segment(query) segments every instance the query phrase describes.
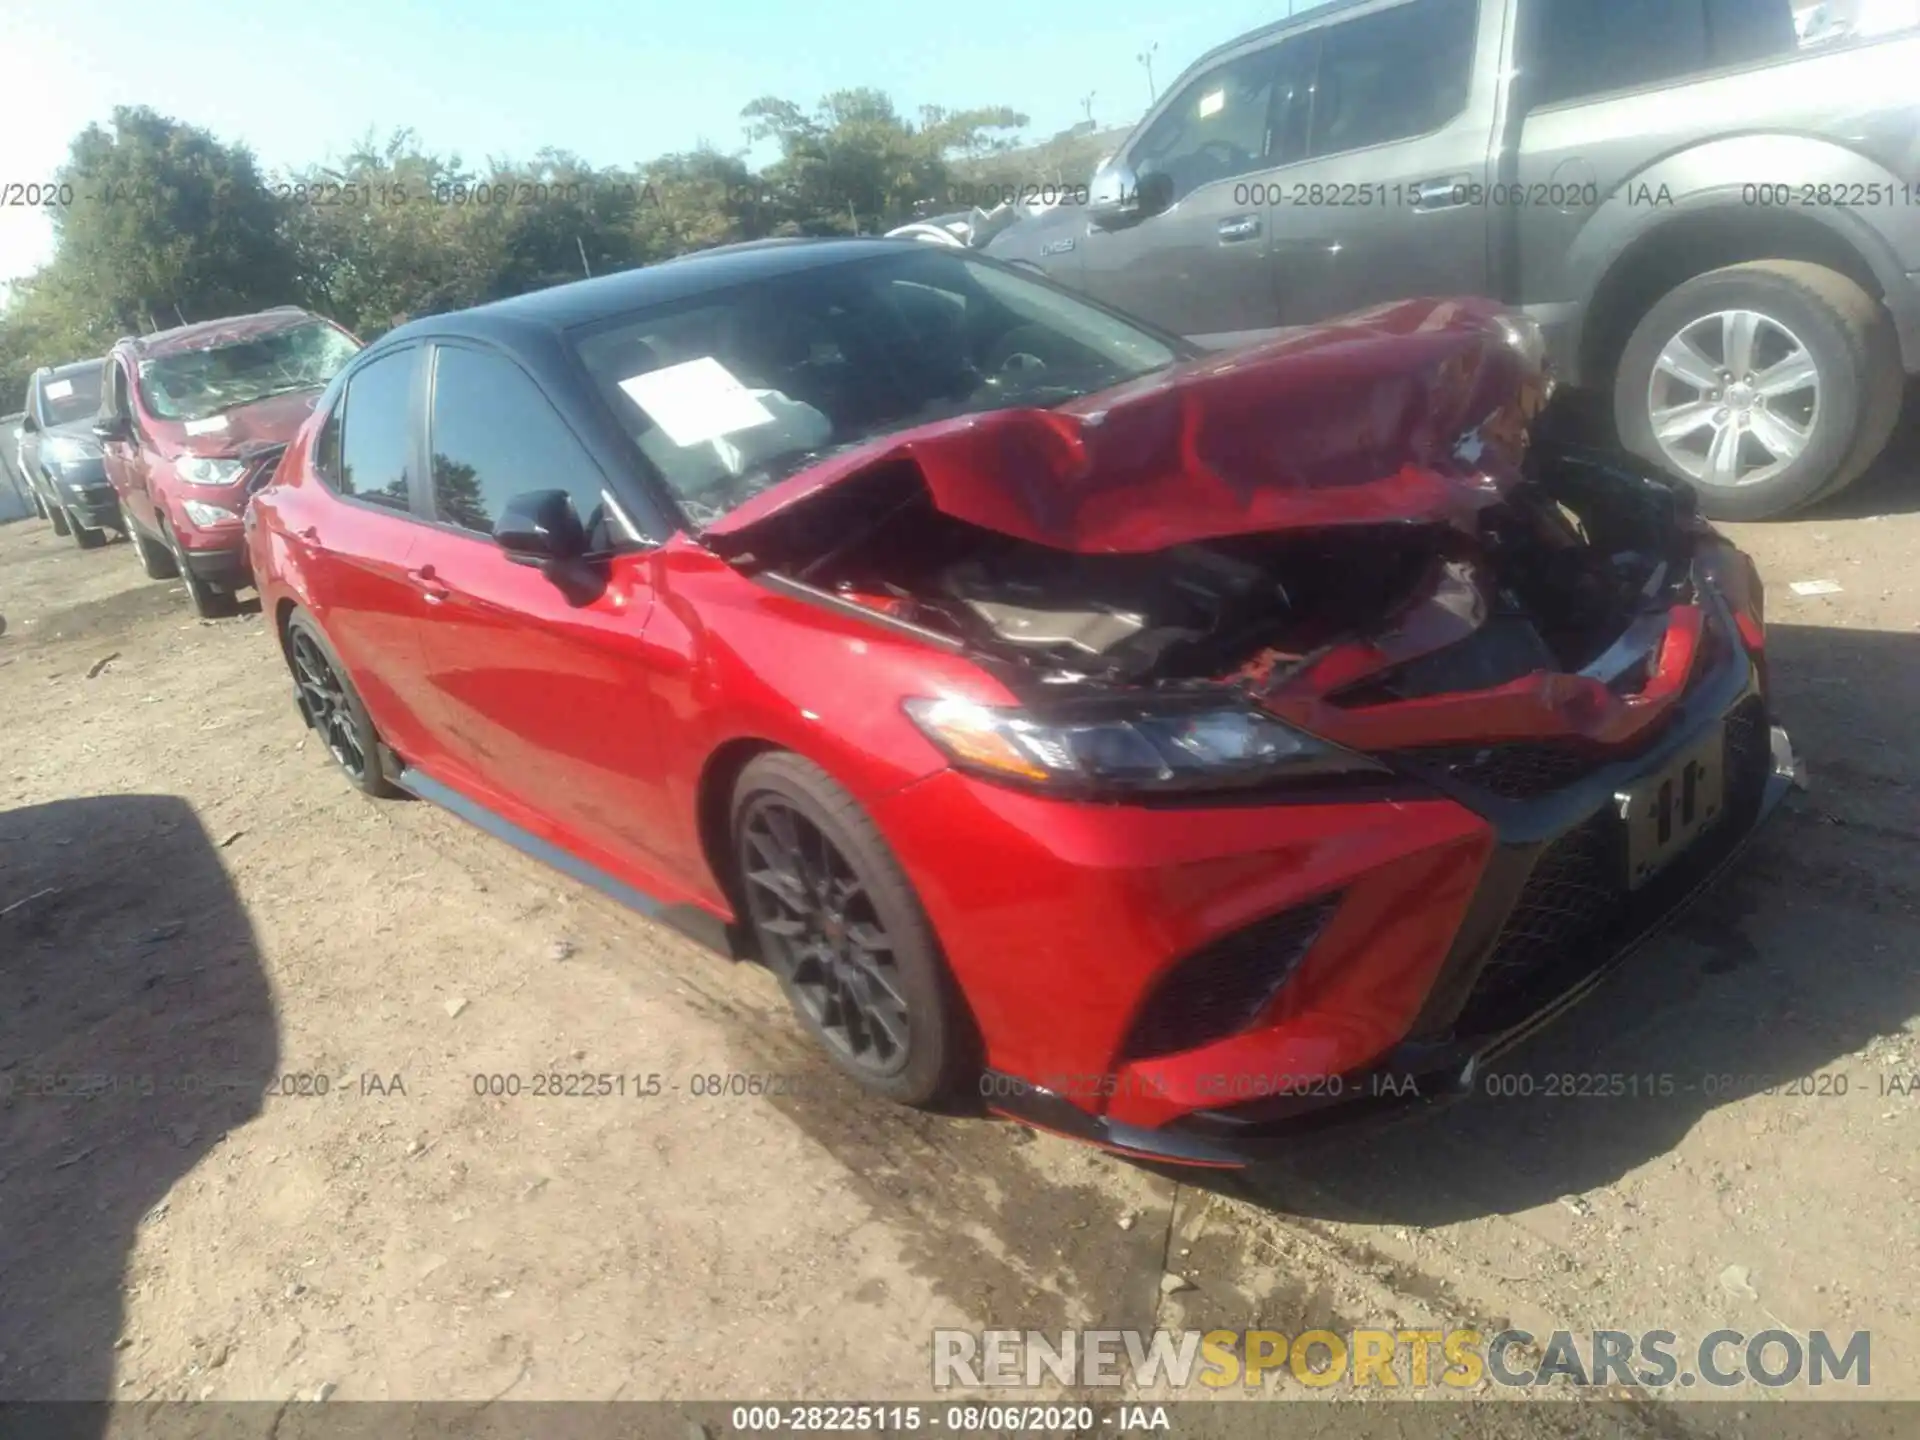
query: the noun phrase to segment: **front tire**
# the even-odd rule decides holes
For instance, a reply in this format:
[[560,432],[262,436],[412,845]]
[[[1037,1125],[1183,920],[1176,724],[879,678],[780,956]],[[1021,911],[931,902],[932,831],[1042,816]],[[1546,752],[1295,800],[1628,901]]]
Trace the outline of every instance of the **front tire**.
[[192,610],[200,618],[213,619],[230,617],[238,613],[238,601],[231,592],[220,590],[194,573],[176,537],[169,526],[164,532],[176,572],[183,581]]
[[107,543],[107,532],[103,529],[91,529],[85,526],[70,511],[65,513],[69,530],[78,548],[85,550],[101,548]]
[[876,1095],[910,1106],[934,1106],[974,1069],[965,1006],[910,884],[879,832],[855,800],[820,768],[792,753],[774,752],[749,761],[736,783],[732,813],[734,852],[745,918],[799,1019],[838,1067]]
[[126,533],[132,543],[145,575],[151,579],[171,579],[179,575],[180,571],[169,548],[151,539],[133,522],[129,521]]
[[391,798],[400,794],[387,770],[379,736],[342,663],[311,616],[297,609],[288,618],[284,635],[285,651],[301,714],[355,788],[374,798]]
[[68,537],[70,533],[69,525],[64,509],[56,504],[44,503],[43,507],[56,535],[62,537]]
[[1710,519],[1741,521],[1778,517],[1839,491],[1859,477],[1884,449],[1897,423],[1905,380],[1896,335],[1884,308],[1855,282],[1833,270],[1799,261],[1762,261],[1720,269],[1687,281],[1659,301],[1637,325],[1623,352],[1615,379],[1614,411],[1623,445],[1690,483]]

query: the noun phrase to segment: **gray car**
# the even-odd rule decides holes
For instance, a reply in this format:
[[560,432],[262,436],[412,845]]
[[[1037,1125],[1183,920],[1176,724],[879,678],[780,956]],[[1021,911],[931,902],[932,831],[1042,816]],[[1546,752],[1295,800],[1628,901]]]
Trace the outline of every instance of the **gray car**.
[[1228,346],[1394,299],[1476,292],[1505,300],[1535,317],[1563,381],[1607,395],[1622,443],[1692,483],[1711,517],[1746,520],[1780,515],[1850,484],[1882,451],[1898,420],[1906,377],[1920,368],[1920,28],[1802,42],[1791,0],[1338,0],[1215,49],[1181,75],[1092,182],[1089,205],[1063,208],[1002,232],[986,250],[1208,345]]
[[116,493],[105,472],[103,447],[92,429],[99,408],[103,360],[93,360],[37,370],[30,379],[17,454],[20,469],[35,493],[36,504],[60,535],[71,536],[82,549],[104,545],[111,530],[125,535],[125,524]]

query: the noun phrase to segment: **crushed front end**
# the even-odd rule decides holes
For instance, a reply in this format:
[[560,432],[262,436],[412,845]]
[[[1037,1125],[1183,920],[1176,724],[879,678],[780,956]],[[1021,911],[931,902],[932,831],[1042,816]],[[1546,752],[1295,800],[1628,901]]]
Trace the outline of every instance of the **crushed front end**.
[[[1696,515],[1689,492],[1620,457],[1528,442],[1544,386],[1505,322],[1478,308],[1396,308],[1061,412],[988,417],[859,460],[732,549],[742,562],[970,656],[1015,703],[937,696],[909,701],[909,713],[954,765],[876,817],[910,868],[989,1042],[988,1099],[1007,1114],[1132,1153],[1199,1164],[1242,1164],[1301,1127],[1472,1089],[1476,1068],[1582,996],[1730,860],[1790,786],[1791,750],[1769,713],[1762,584],[1749,559]],[[978,857],[956,875],[956,847]]]

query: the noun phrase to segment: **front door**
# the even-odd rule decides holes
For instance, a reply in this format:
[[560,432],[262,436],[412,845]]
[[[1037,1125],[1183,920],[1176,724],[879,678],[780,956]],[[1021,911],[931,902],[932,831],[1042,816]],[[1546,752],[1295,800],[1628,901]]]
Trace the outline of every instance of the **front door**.
[[1219,345],[1270,328],[1276,322],[1268,183],[1296,145],[1311,46],[1297,38],[1242,53],[1204,71],[1172,96],[1120,158],[1147,192],[1157,183],[1171,187],[1172,202],[1157,213],[1112,229],[1090,224],[1081,243],[1081,282],[1092,297],[1181,334]]
[[[624,878],[659,870],[668,802],[662,791],[642,635],[653,598],[646,561],[605,501],[606,480],[597,464],[524,370],[503,354],[462,344],[441,344],[433,362],[429,426],[433,519],[412,564],[413,581],[433,601],[434,615],[420,631],[423,670],[443,780],[527,830]],[[568,492],[597,546],[615,554],[550,574],[510,558],[489,537],[507,501],[521,492],[556,489]]]
[[104,469],[129,520],[150,535],[159,536],[159,526],[148,484],[147,444],[139,428],[138,412],[131,399],[131,381],[125,361],[115,357],[107,359],[102,391],[102,418],[121,422],[126,427],[120,437],[102,442]]

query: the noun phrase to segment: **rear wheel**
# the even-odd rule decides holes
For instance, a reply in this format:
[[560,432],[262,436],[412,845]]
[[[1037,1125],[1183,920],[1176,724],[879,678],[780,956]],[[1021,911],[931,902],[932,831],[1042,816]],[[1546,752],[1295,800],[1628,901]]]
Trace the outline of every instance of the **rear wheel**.
[[1847,276],[1803,261],[1763,261],[1712,271],[1674,289],[1647,313],[1628,341],[1615,379],[1614,409],[1621,440],[1631,449],[1691,483],[1707,516],[1726,521],[1777,517],[1846,487],[1884,450],[1897,422],[1905,382],[1896,334],[1883,307]]
[[232,592],[222,590],[196,575],[187,561],[185,553],[169,526],[164,533],[176,572],[184,583],[191,607],[196,615],[202,618],[224,618],[238,613],[238,601]]
[[43,509],[57,536],[65,537],[70,534],[69,526],[64,509],[56,504],[44,503]]
[[399,795],[387,771],[377,732],[344,667],[312,618],[303,611],[296,611],[288,618],[285,634],[285,650],[302,715],[351,782],[364,793],[379,799]]
[[746,914],[764,959],[777,976],[797,1016],[841,1069],[874,1093],[904,1104],[926,1107],[946,1096],[973,1066],[964,1001],[941,958],[931,930],[908,881],[873,823],[849,794],[815,765],[791,753],[771,753],[750,761],[736,783],[733,811],[735,858]]

